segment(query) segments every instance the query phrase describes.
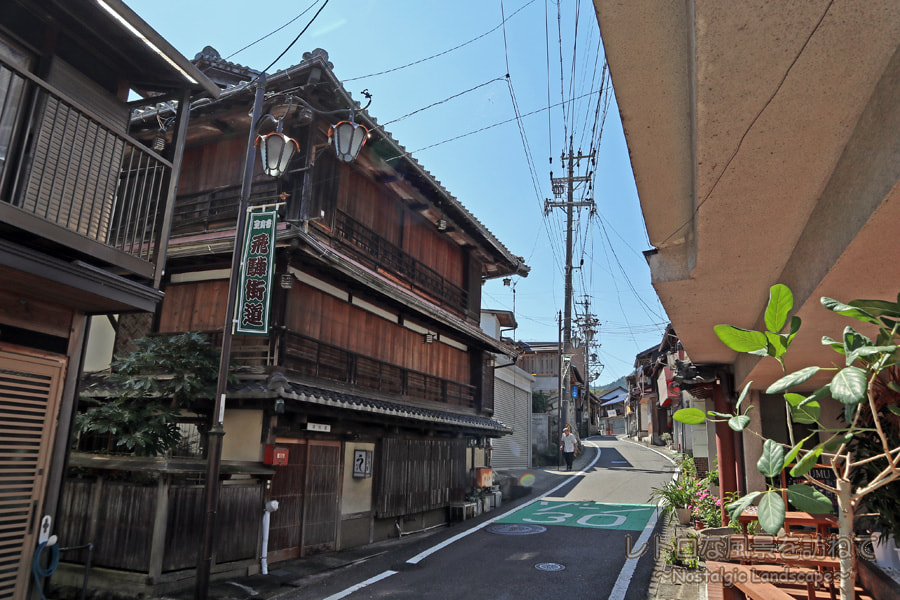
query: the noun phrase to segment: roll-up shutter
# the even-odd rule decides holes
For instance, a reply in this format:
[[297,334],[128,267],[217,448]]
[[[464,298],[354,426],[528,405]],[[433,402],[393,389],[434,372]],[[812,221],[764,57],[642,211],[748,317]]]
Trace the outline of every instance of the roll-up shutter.
[[511,383],[498,378],[495,384],[495,391],[494,395],[495,405],[494,417],[513,429],[513,433],[492,441],[493,447],[491,458],[491,465],[496,468],[528,468],[530,460],[530,447],[531,395],[529,390],[517,388]]

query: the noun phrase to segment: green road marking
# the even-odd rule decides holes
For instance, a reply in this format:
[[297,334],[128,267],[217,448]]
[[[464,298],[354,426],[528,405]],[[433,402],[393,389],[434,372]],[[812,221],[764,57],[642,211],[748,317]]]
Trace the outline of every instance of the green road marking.
[[588,501],[578,502],[545,500],[538,501],[495,522],[510,523],[569,526],[588,528],[639,531],[643,529],[656,509],[655,505],[635,504],[608,504]]

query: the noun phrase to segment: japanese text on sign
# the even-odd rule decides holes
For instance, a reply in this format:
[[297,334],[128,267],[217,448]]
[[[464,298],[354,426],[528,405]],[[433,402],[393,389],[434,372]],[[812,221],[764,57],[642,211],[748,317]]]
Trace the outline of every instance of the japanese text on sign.
[[239,297],[237,305],[235,333],[268,335],[269,313],[274,265],[274,255],[276,236],[277,215],[275,211],[249,213],[246,236],[242,257],[242,272],[239,284]]

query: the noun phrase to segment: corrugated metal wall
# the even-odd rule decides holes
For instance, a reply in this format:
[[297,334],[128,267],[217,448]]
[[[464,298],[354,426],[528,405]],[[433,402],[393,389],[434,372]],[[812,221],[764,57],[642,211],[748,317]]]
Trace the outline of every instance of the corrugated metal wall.
[[495,401],[495,408],[494,417],[512,428],[514,433],[494,440],[491,461],[492,468],[530,468],[531,442],[531,393],[530,389],[517,388],[510,382],[497,378],[494,385]]

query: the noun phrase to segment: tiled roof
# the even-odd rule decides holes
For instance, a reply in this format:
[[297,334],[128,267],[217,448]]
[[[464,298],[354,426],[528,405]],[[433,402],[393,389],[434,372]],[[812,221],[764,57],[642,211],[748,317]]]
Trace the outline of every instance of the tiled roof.
[[259,380],[242,382],[237,389],[230,390],[228,394],[253,396],[262,393],[300,402],[421,422],[425,424],[450,426],[484,431],[485,433],[502,434],[512,433],[512,429],[496,419],[474,415],[424,408],[418,406],[361,396],[293,382],[275,375],[268,382]]

